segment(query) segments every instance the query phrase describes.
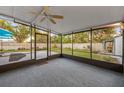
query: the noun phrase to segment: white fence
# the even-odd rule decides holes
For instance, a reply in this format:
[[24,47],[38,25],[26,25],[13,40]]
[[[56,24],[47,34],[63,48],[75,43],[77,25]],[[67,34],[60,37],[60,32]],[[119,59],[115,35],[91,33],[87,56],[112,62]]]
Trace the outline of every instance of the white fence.
[[[31,49],[31,43],[22,43],[8,42],[0,42],[0,50],[12,50],[25,49]],[[47,44],[45,43],[38,43],[37,42],[36,47],[41,49],[43,48],[46,48],[47,46]],[[60,48],[61,47],[60,44],[56,44],[55,46],[55,44],[51,44],[51,46]],[[32,43],[32,48],[34,48],[34,43]]]
[[[29,43],[22,43],[8,42],[3,42],[1,43],[0,44],[0,51],[1,49],[8,50],[15,49],[16,50],[20,48],[28,49],[32,48],[30,46],[32,45]],[[89,49],[90,47],[90,43],[82,43],[84,44],[80,43],[75,43],[73,47],[75,49]],[[101,43],[94,43],[92,44],[93,50],[94,51],[103,51],[104,49],[103,48],[103,44]],[[47,46],[45,43],[38,43],[37,42],[36,47],[41,48],[43,48]],[[65,43],[67,44],[63,44],[63,48],[72,48],[72,44],[70,43]],[[60,44],[55,43],[57,44],[52,44],[51,46],[60,48],[61,47]],[[33,49],[34,47],[34,43],[32,43]]]
[[[8,42],[0,42],[0,51],[1,49],[6,50],[11,50],[26,49],[30,49],[31,47],[31,43],[22,43]],[[121,52],[122,48],[122,44],[123,43],[119,42],[121,38],[122,41],[122,37],[119,37],[115,39],[114,50],[113,49],[113,54],[118,55],[122,55],[122,50]],[[104,47],[103,43],[92,43],[92,49],[95,53],[95,50],[97,53],[97,51],[102,53],[106,52],[104,48]],[[90,49],[90,43],[75,43],[74,45],[73,43],[73,48],[76,49]],[[47,44],[45,43],[38,43],[37,42],[36,47],[41,49],[43,48],[46,48],[47,46]],[[62,47],[65,48],[72,48],[72,44],[70,43],[65,43],[67,44],[63,44]],[[55,47],[60,48],[61,46],[61,45],[56,43],[55,45],[54,43],[50,45],[53,47]],[[34,43],[32,43],[32,48],[34,48]]]
[[0,51],[1,49],[6,50],[16,50],[21,48],[30,49],[30,43],[22,43],[8,42],[1,42],[0,45]]
[[[73,44],[73,49],[89,49],[90,47],[90,43],[77,43]],[[103,44],[104,43],[93,43],[92,46],[92,50],[95,51],[104,51]],[[72,44],[68,43],[64,44],[63,43],[63,48],[72,48]]]

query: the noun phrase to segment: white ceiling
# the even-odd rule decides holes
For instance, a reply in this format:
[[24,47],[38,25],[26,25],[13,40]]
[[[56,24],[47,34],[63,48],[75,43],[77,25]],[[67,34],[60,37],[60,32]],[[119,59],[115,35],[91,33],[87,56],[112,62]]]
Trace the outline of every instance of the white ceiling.
[[[52,29],[54,31],[61,33],[66,33],[79,30],[79,29],[83,29],[99,25],[110,23],[118,21],[124,20],[124,7],[122,6],[88,6],[54,6],[49,7],[49,11],[53,14],[63,15],[64,17],[64,19],[62,20],[56,20],[57,22],[57,24],[52,24],[47,20],[46,20],[41,23],[38,21],[40,20],[42,16],[38,16],[38,15],[42,9],[42,7],[40,6],[14,6],[16,7],[8,6],[10,7],[5,6],[1,6],[0,9],[0,14],[3,14],[14,17],[19,19],[30,23],[35,19],[34,23],[36,26],[48,28]],[[32,14],[32,12],[34,12],[37,14]]]

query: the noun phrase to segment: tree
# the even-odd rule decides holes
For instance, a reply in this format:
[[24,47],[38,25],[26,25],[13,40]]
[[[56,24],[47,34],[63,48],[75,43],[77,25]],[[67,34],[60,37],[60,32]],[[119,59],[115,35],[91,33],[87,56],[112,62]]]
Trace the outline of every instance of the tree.
[[62,38],[63,43],[71,43],[72,41],[72,34],[68,35],[66,35],[62,37],[63,39]]
[[23,43],[29,36],[30,35],[30,31],[28,27],[18,24],[17,28],[16,26],[14,30],[11,30],[12,34],[12,38],[17,42],[19,43]]
[[59,35],[57,35],[55,41],[56,39],[56,43],[60,43],[61,41],[61,36]]
[[4,20],[0,19],[0,27],[9,31],[12,31],[13,29],[13,28],[10,23]]
[[73,34],[73,42],[76,43],[85,43],[89,42],[89,34],[90,36],[89,32],[83,32],[79,33]]
[[4,20],[0,20],[0,27],[9,31],[12,32],[12,39],[19,43],[23,43],[29,36],[30,33],[29,28],[23,25],[17,24],[17,26],[16,27],[12,25],[12,23]]
[[60,35],[55,35],[55,34],[51,36],[51,42],[54,43],[60,43],[61,38]]
[[5,21],[0,19],[0,27],[3,28],[5,24]]
[[106,29],[101,29],[93,31],[93,35],[92,36],[93,42],[102,42],[108,40],[113,40],[113,37],[115,33],[114,28],[104,28]]
[[36,37],[36,42],[39,43],[47,43],[47,36],[45,35],[39,35],[39,33]]

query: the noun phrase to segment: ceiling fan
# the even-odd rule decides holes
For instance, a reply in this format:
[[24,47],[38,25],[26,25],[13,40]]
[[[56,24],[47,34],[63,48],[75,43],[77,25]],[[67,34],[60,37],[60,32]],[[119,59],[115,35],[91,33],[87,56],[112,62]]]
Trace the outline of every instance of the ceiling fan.
[[[64,17],[60,15],[54,15],[50,14],[49,7],[47,6],[43,6],[43,8],[40,14],[42,16],[43,16],[41,20],[40,18],[40,22],[45,21],[43,20],[48,19],[51,23],[56,24],[55,18],[56,19],[63,19]],[[37,13],[32,13],[35,14]]]

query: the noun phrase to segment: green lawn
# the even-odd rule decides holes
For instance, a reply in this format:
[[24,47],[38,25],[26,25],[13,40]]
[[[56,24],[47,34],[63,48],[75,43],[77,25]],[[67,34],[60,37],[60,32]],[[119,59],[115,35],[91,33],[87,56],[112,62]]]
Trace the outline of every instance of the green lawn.
[[[28,49],[13,49],[9,50],[0,50],[0,52],[8,53],[11,52],[30,52],[32,51]],[[35,51],[47,50],[47,48],[43,48],[42,49],[38,49]],[[33,51],[35,50],[33,49],[31,50]]]
[[[92,54],[92,58],[96,60],[106,61],[107,62],[114,63],[118,63],[116,59],[111,57],[112,56],[99,54],[93,53]],[[89,54],[88,50],[84,50],[74,49],[73,51],[73,55],[86,58],[90,58],[90,52]],[[0,52],[30,52],[30,50],[3,50]],[[72,55],[72,50],[68,48],[64,48],[63,50],[63,54],[67,54]],[[61,49],[59,48],[51,48],[51,51],[59,53],[61,52]],[[39,51],[42,49],[37,50]]]
[[61,49],[59,48],[51,48],[51,51],[59,53],[61,53]]
[[[111,57],[112,56],[100,54],[92,53],[92,58],[96,60],[107,61],[105,62],[114,63],[118,63],[116,59]],[[84,50],[74,49],[73,51],[73,55],[86,58],[90,58],[90,52],[88,50]],[[63,54],[67,54],[72,55],[72,50],[68,48],[64,48],[63,50]],[[54,48],[52,48],[52,51],[60,53],[60,49]]]
[[14,50],[4,50],[0,51],[1,52],[7,53],[10,52],[30,52],[32,50],[16,50],[12,49]]

